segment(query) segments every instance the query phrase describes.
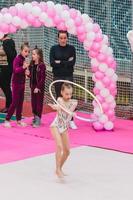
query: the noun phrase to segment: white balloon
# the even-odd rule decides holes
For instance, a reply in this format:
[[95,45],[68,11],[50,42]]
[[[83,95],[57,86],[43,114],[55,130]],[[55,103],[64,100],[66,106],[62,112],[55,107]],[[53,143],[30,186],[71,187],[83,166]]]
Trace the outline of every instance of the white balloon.
[[8,24],[10,24],[12,21],[12,15],[10,13],[6,13],[5,15],[4,13],[3,20],[4,22]]
[[29,14],[31,12],[33,7],[32,4],[27,2],[27,3],[24,4],[24,8],[26,12],[27,11]]
[[92,45],[92,42],[88,41],[89,40],[84,40],[83,45],[84,48],[87,52],[89,50]]
[[60,14],[62,13],[63,8],[61,4],[56,4],[55,7],[56,12]]
[[70,15],[68,11],[66,10],[64,10],[61,14],[62,19],[66,21],[66,20],[70,20]]
[[39,17],[40,22],[44,22],[43,23],[47,21],[48,17],[48,15],[44,12],[42,12]]
[[108,121],[108,117],[104,114],[102,114],[99,118],[99,122],[104,124],[105,123]]
[[54,25],[53,21],[49,18],[47,18],[47,20],[45,22],[45,26],[48,27],[54,27]]
[[94,114],[97,116],[101,116],[101,111],[99,107],[95,107],[94,110]]
[[108,36],[107,35],[103,35],[103,41],[101,41],[105,44],[108,44],[109,43]]
[[23,29],[27,29],[29,25],[25,20],[22,20],[21,23],[20,27]]
[[104,86],[102,82],[101,81],[97,81],[95,85],[98,89],[103,90],[104,88]]
[[31,9],[33,10],[31,11],[34,16],[40,16],[41,10],[39,7],[35,6]]
[[95,33],[94,32],[91,32],[87,33],[87,38],[89,41],[93,41],[95,38]]
[[50,7],[50,8],[55,6],[54,2],[52,1],[47,1],[47,6]]
[[20,26],[22,22],[22,21],[18,16],[14,16],[12,19],[12,24],[15,26]]
[[118,77],[115,73],[112,77],[112,80],[116,82],[118,79]]
[[113,103],[114,101],[114,97],[112,95],[108,95],[110,96],[106,97],[106,102],[109,103]]
[[3,22],[4,18],[3,20],[3,16],[0,12],[0,23]]
[[101,52],[105,54],[107,53],[109,47],[105,44],[103,44],[100,51]]
[[99,63],[97,59],[96,58],[92,58],[91,61],[91,65],[94,66],[99,66]]
[[108,68],[107,64],[103,63],[102,62],[99,66],[99,70],[102,72],[106,72]]
[[24,5],[22,3],[18,3],[14,6],[18,9],[23,9]]
[[112,68],[108,68],[106,72],[105,73],[108,77],[112,77],[113,76],[115,72]]
[[85,24],[85,27],[88,34],[91,30],[92,32],[93,27],[93,23],[89,22],[90,23]]
[[66,20],[65,24],[68,29],[70,29],[74,27],[74,21],[71,19],[67,21]]
[[112,130],[114,128],[114,124],[110,121],[108,121],[104,124],[104,128],[107,130]]
[[109,90],[105,88],[103,88],[102,90],[101,88],[100,94],[101,96],[106,98],[109,94],[110,96]]

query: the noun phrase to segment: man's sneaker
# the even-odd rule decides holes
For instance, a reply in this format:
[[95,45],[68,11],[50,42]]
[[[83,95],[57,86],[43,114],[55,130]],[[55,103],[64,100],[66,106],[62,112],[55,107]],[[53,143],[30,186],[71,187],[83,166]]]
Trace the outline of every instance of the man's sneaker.
[[41,121],[40,117],[36,116],[35,115],[35,120],[33,124],[34,129],[35,128],[40,127]]
[[74,121],[71,120],[69,123],[69,127],[72,129],[77,129],[77,127]]
[[21,121],[17,121],[17,125],[22,127],[26,127],[28,125],[26,123]]
[[11,128],[12,127],[9,121],[6,120],[4,123],[4,127],[7,128]]

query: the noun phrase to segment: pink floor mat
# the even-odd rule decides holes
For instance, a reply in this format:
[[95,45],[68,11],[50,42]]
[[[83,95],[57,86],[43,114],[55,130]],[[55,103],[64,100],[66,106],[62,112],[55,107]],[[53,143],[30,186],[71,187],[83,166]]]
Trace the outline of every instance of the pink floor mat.
[[[42,116],[42,124],[40,128],[32,128],[31,123],[32,118],[28,118],[24,120],[28,123],[28,127],[23,128],[17,127],[15,122],[12,122],[13,127],[9,129],[8,128],[4,128],[2,124],[0,126],[0,163],[5,163],[14,161],[45,154],[54,152],[55,150],[54,142],[52,138],[50,133],[49,126],[53,119],[56,113],[50,113]],[[110,149],[123,152],[133,153],[133,122],[128,120],[123,120],[117,119],[115,123],[115,131],[102,131],[98,132],[93,129],[90,123],[85,122],[77,120],[76,121],[78,128],[77,130],[70,130],[69,133],[70,137],[71,147],[75,147],[83,145],[90,146],[94,146],[102,148]]]

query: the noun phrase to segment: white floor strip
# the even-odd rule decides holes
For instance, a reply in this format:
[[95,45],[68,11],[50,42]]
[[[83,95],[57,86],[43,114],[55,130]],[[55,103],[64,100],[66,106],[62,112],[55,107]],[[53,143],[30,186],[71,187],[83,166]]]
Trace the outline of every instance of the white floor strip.
[[54,174],[54,155],[52,154],[46,155],[39,157],[3,165],[0,166],[0,199],[3,200],[133,200],[133,194],[132,190],[133,184],[133,157],[132,155],[115,152],[111,151],[88,147],[79,147],[81,148],[72,149],[70,157],[65,166],[65,171],[68,175],[64,180],[60,181],[57,178]]

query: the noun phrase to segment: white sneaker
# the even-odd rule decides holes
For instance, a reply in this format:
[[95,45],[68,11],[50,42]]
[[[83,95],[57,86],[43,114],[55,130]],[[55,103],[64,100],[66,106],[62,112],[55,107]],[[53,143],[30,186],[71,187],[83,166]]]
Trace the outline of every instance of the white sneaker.
[[17,125],[22,127],[26,127],[28,125],[26,123],[21,121],[17,121]]
[[69,123],[69,127],[72,129],[77,129],[77,127],[74,121],[71,120]]
[[4,127],[7,128],[11,128],[12,127],[9,121],[6,120],[4,123]]

